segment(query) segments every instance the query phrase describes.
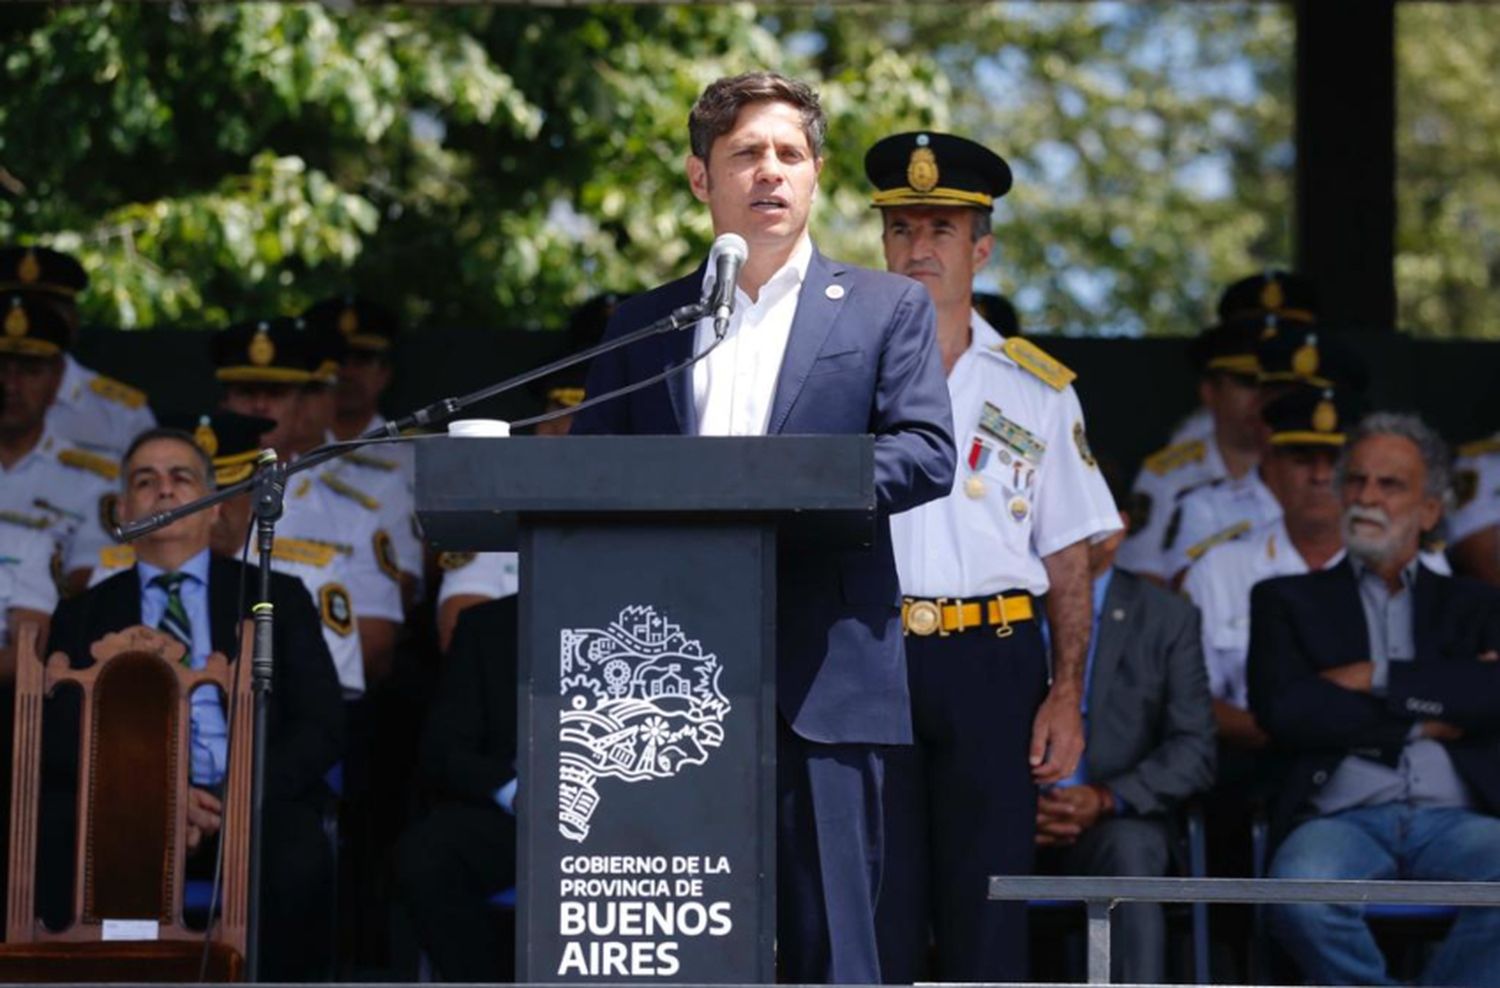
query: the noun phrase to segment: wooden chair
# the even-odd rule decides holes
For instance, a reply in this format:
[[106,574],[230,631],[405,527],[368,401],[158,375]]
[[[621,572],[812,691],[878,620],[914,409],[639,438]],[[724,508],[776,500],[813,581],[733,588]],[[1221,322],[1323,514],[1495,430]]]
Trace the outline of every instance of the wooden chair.
[[[231,729],[223,829],[222,907],[213,923],[207,980],[240,980],[246,943],[252,699],[248,659],[231,668],[223,655],[215,652],[200,671],[183,666],[184,645],[161,631],[139,625],[104,637],[90,648],[93,666],[71,669],[67,655],[55,653],[43,664],[37,657],[36,628],[18,630],[7,943],[0,947],[0,981],[198,981],[205,933],[183,925],[190,728],[189,697],[195,687],[211,683],[236,700],[236,729]],[[70,926],[51,931],[34,916],[43,701],[64,684],[74,684],[80,692],[77,823]],[[121,920],[134,921],[134,934],[147,940],[116,940]],[[242,655],[250,655],[248,627]]]

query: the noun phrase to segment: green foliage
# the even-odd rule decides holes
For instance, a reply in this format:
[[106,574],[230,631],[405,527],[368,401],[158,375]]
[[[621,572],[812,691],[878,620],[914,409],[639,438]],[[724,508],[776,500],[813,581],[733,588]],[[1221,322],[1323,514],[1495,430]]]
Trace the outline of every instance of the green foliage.
[[1461,4],[1405,4],[1397,7],[1397,243],[1396,272],[1399,326],[1422,336],[1500,338],[1500,107],[1492,97],[1500,55],[1500,17],[1492,6]]
[[1281,6],[1262,4],[1002,4],[817,8],[746,5],[570,8],[353,8],[274,4],[23,7],[0,11],[0,188],[0,239],[37,238],[80,253],[94,280],[84,315],[101,326],[219,325],[254,314],[295,311],[315,297],[352,286],[400,304],[411,321],[480,325],[557,325],[568,307],[601,289],[640,289],[688,270],[712,238],[707,216],[683,180],[687,109],[703,86],[717,76],[767,66],[817,82],[831,121],[814,235],[829,254],[878,266],[880,245],[862,169],[863,151],[881,135],[912,128],[952,128],[988,143],[1012,160],[1019,181],[995,214],[1001,247],[987,279],[1016,297],[1028,326],[1060,332],[1194,332],[1223,282],[1289,257],[1291,17]]

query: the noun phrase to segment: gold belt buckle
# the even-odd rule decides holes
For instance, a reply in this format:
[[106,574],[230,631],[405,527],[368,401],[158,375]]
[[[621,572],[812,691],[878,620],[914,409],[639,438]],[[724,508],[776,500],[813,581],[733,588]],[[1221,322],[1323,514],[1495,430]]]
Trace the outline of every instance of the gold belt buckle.
[[996,637],[1001,638],[1007,638],[1014,634],[1014,629],[1011,625],[1005,613],[1005,599],[1000,594],[995,597],[997,606],[998,626],[995,631]]
[[941,604],[930,600],[912,599],[906,603],[906,631],[924,638],[942,630]]

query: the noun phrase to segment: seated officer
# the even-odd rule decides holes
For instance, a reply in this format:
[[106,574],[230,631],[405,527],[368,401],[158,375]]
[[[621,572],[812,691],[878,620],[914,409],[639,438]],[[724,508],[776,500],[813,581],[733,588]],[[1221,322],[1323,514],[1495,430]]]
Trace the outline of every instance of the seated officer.
[[[1500,641],[1500,592],[1479,582],[1437,575],[1418,560],[1422,532],[1438,524],[1447,487],[1447,450],[1438,435],[1414,416],[1384,413],[1367,417],[1348,437],[1338,475],[1347,558],[1327,570],[1265,580],[1252,590],[1248,675],[1251,707],[1259,724],[1288,758],[1284,782],[1272,806],[1273,878],[1310,880],[1394,878],[1500,881]],[[1267,911],[1272,930],[1312,984],[1391,984],[1381,953],[1356,904],[1272,904]],[[1424,973],[1423,984],[1500,985],[1500,909],[1463,910]]]
[[[305,590],[294,579],[277,574],[273,579],[274,631],[274,688],[270,696],[263,867],[262,970],[267,980],[306,980],[326,970],[332,862],[320,820],[326,771],[339,759],[343,742],[343,711],[333,664],[318,630],[318,617]],[[136,564],[57,608],[46,651],[66,653],[75,667],[88,666],[90,646],[106,634],[139,624],[156,626],[188,645],[190,661],[199,668],[213,650],[242,662],[237,634],[257,596],[256,570],[210,553],[210,536],[218,509],[211,508],[136,539]],[[71,890],[79,712],[76,693],[49,698],[44,716],[44,755],[38,873],[38,911],[53,920],[66,915]],[[136,439],[125,454],[120,509],[122,522],[145,517],[197,499],[214,489],[213,465],[191,435],[177,430],[153,428]],[[230,729],[249,730],[249,717],[230,725],[219,692],[203,686],[192,695],[187,838],[191,870],[209,875],[213,866],[212,845],[221,826]]]
[[1190,352],[1199,373],[1199,398],[1213,421],[1210,435],[1171,445],[1147,457],[1135,479],[1129,504],[1133,527],[1119,551],[1118,564],[1124,568],[1164,584],[1174,573],[1172,556],[1180,541],[1181,501],[1195,489],[1252,474],[1260,456],[1258,364],[1254,353],[1263,327],[1259,322],[1222,322],[1202,333]]
[[[1088,748],[1077,772],[1040,794],[1037,820],[1038,870],[1045,873],[1154,877],[1168,874],[1173,812],[1189,797],[1210,787],[1214,772],[1213,723],[1199,637],[1199,616],[1190,603],[1144,579],[1114,567],[1114,557],[1124,534],[1118,531],[1088,547],[1094,606],[1083,706]],[[1124,903],[1114,908],[1116,931],[1111,980],[1123,983],[1159,983],[1165,980],[1165,921],[1160,903]]]
[[[359,409],[366,413],[361,431],[386,424],[373,405],[390,377],[388,352],[396,329],[394,316],[382,307],[349,295],[313,306],[299,319],[320,359],[312,381],[305,385],[300,446],[305,450],[337,439],[352,439],[361,432],[344,435],[340,428],[340,415],[347,425],[352,391],[369,398],[360,397]],[[403,602],[408,610],[422,597],[426,554],[416,523],[414,501],[414,447],[408,443],[370,445],[348,453],[320,468],[379,502],[380,527],[389,535],[391,554],[400,573]]]
[[487,899],[514,883],[516,874],[516,677],[514,644],[517,638],[516,599],[511,597],[473,606],[460,616],[435,699],[429,712],[421,748],[423,773],[440,795],[430,814],[404,834],[398,852],[398,895],[436,969],[445,981],[493,982],[512,979],[495,944],[494,918]]
[[[278,535],[323,543],[335,548],[347,563],[348,587],[365,656],[362,669],[340,669],[345,693],[358,694],[390,669],[398,628],[404,617],[393,544],[380,521],[381,502],[355,484],[329,471],[317,470],[292,475],[285,494],[285,511],[277,526]],[[324,361],[313,337],[287,318],[243,323],[217,333],[212,344],[217,378],[225,386],[224,408],[235,413],[275,420],[276,425],[259,440],[289,461],[318,444],[305,427],[310,405],[320,398],[307,388]]]
[[70,351],[80,329],[76,296],[88,287],[88,276],[75,257],[43,247],[0,247],[0,294],[13,292],[54,310],[68,327],[60,384],[46,415],[49,429],[61,439],[91,451],[118,457],[134,436],[155,424],[145,393],[79,364]]
[[4,524],[45,532],[53,542],[52,565],[60,589],[82,589],[100,549],[110,541],[103,518],[112,510],[118,468],[115,457],[75,446],[54,432],[48,424],[48,413],[64,375],[68,328],[56,310],[30,296],[0,295],[0,517]]
[[[1179,501],[1173,540],[1166,549],[1167,569],[1180,579],[1180,574],[1212,547],[1239,538],[1280,516],[1281,508],[1264,480],[1265,431],[1260,429],[1262,448],[1258,466],[1241,477],[1218,480],[1184,494]],[[1337,338],[1304,326],[1285,328],[1269,325],[1262,333],[1256,349],[1261,405],[1290,391],[1302,390],[1319,394],[1331,388],[1346,396],[1359,397],[1368,382],[1363,362],[1350,346]],[[1310,399],[1304,406],[1310,411],[1319,405]]]

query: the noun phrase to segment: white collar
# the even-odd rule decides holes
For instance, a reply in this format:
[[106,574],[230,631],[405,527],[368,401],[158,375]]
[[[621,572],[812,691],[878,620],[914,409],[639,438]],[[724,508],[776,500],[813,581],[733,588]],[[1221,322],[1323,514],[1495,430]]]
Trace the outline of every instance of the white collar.
[[[793,288],[799,286],[805,281],[812,255],[812,243],[809,235],[804,231],[793,251],[784,265],[773,274],[761,288],[762,296],[766,289],[785,281]],[[710,267],[705,270],[702,286],[702,293],[705,298],[712,292],[717,280],[717,272]]]

